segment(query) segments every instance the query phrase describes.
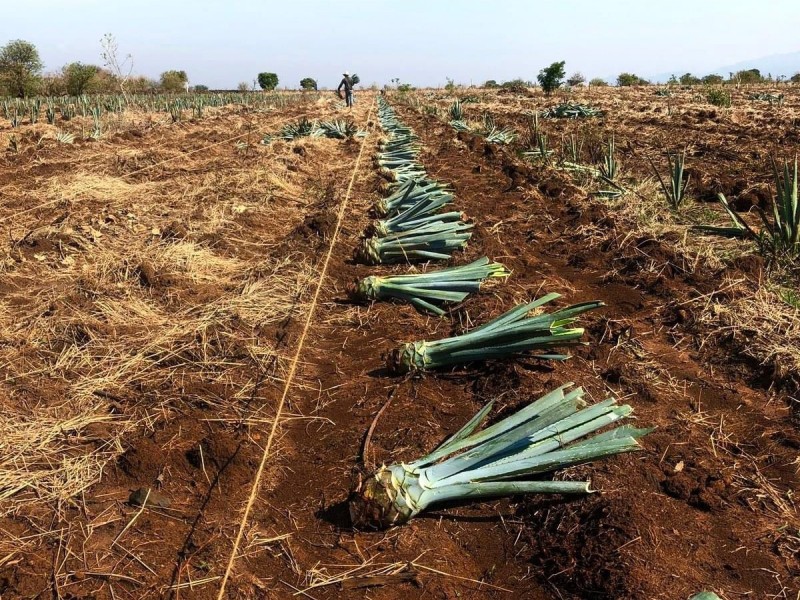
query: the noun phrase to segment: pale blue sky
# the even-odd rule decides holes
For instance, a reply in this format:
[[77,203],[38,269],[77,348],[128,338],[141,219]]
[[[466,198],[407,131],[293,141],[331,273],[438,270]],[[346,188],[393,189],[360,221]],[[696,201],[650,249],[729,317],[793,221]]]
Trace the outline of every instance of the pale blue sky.
[[16,0],[1,0],[0,45],[16,37],[36,43],[48,71],[74,60],[99,64],[100,39],[106,31],[115,34],[122,52],[134,55],[135,72],[153,77],[170,68],[187,70],[192,83],[231,88],[241,81],[252,81],[259,71],[276,71],[282,84],[296,88],[301,77],[314,76],[321,86],[336,86],[344,69],[360,73],[363,84],[386,83],[393,77],[418,85],[441,85],[448,76],[460,83],[481,82],[490,78],[501,81],[519,77],[533,80],[541,67],[556,60],[566,60],[568,73],[579,70],[588,76],[611,76],[625,70],[646,76],[675,70],[700,73],[747,59],[800,50],[800,2],[796,0],[549,0],[545,2],[517,0],[477,1],[397,0],[283,1],[225,0],[38,0],[28,7]]

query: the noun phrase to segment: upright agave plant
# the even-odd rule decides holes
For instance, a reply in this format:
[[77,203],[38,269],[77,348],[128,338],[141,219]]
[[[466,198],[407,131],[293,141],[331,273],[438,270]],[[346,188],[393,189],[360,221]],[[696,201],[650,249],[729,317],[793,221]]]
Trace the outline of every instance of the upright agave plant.
[[773,247],[776,253],[786,253],[795,257],[800,251],[800,208],[798,204],[798,167],[797,158],[795,158],[793,172],[790,172],[789,163],[784,161],[782,176],[773,159],[773,167],[776,189],[776,195],[773,205],[773,222],[769,223],[767,219],[763,219]]
[[618,172],[618,164],[616,160],[615,143],[613,134],[609,139],[605,153],[603,157],[603,162],[600,166],[600,172],[605,179],[612,182],[616,179]]
[[669,185],[666,184],[651,158],[650,163],[657,177],[668,202],[673,210],[677,210],[685,200],[690,178],[688,176],[684,182],[684,169],[686,152],[685,150],[679,153],[668,154],[669,176]]
[[591,436],[600,429],[632,415],[632,408],[628,405],[619,406],[613,398],[587,407],[582,387],[570,390],[573,384],[567,383],[492,426],[477,431],[493,407],[491,402],[475,415],[464,427],[429,454],[409,463],[399,463],[381,467],[365,480],[358,481],[350,496],[349,505],[351,520],[355,527],[386,528],[403,524],[432,505],[448,501],[477,499],[535,493],[564,494],[585,494],[591,491],[589,481],[557,481],[540,477],[558,470],[641,448],[637,440],[652,431],[625,425]]
[[450,107],[448,111],[448,114],[450,118],[450,125],[458,131],[470,131],[470,127],[465,120],[465,116],[462,104],[457,98]]

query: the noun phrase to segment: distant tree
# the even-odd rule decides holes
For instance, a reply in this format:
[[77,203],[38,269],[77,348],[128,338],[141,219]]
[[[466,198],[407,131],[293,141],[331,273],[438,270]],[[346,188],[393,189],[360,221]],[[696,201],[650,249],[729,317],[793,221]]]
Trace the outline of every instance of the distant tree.
[[180,92],[185,90],[188,80],[188,76],[186,72],[182,70],[170,70],[163,72],[160,76],[160,85],[163,91],[170,92]]
[[702,81],[697,77],[688,72],[680,76],[679,81],[681,85],[696,85]]
[[[41,94],[48,96],[59,96],[67,94],[66,89],[65,80],[62,72],[58,72],[56,73],[45,73],[40,80],[39,90]],[[0,94],[4,93],[0,87]]]
[[279,80],[277,74],[273,73],[263,72],[258,74],[257,79],[258,84],[262,90],[273,90],[277,87]]
[[487,89],[494,89],[500,87],[496,80],[490,79],[485,82],[482,87],[486,88]]
[[518,92],[523,92],[527,90],[527,88],[532,87],[531,82],[523,80],[520,78],[504,82],[501,87],[508,90]]
[[63,67],[62,73],[67,94],[74,96],[79,96],[92,91],[92,87],[93,81],[101,69],[95,65],[86,65],[79,62],[73,62]]
[[242,81],[244,82],[240,82],[237,86],[237,90],[240,92],[245,92],[249,91],[250,87],[249,83]]
[[138,77],[129,78],[125,85],[126,92],[137,93],[149,93],[158,89],[160,84],[156,81],[143,76],[136,76]]
[[300,83],[302,89],[307,90],[317,91],[319,88],[317,81],[315,79],[308,77],[310,78],[304,78]]
[[195,92],[200,93],[204,93],[209,91],[209,87],[205,85],[199,84],[201,85],[195,85],[193,88]]
[[409,92],[413,90],[414,89],[411,84],[406,83],[402,83],[397,85],[397,90],[400,92]]
[[588,85],[591,87],[607,87],[609,83],[605,80],[601,78],[594,78],[590,80]]
[[630,86],[645,85],[649,85],[649,81],[645,80],[637,75],[629,73],[621,73],[617,78],[617,86],[623,87]]
[[551,63],[551,65],[541,70],[537,76],[537,79],[545,94],[549,95],[562,85],[565,74],[565,61]]
[[36,93],[43,65],[37,49],[32,43],[19,39],[8,42],[5,46],[0,48],[0,85],[10,96],[23,97]]
[[708,85],[719,85],[723,83],[724,79],[721,75],[715,74],[710,74],[702,77],[702,83]]
[[357,73],[353,73],[351,76],[351,78],[353,85],[355,85],[359,84],[361,80]]
[[747,70],[742,70],[732,74],[731,78],[732,82],[739,84],[754,84],[763,82],[764,79],[758,69],[751,69]]
[[679,85],[679,79],[673,74],[672,74],[669,79],[667,83],[669,84],[667,85]]
[[120,92],[125,96],[127,93],[127,84],[133,69],[133,58],[131,54],[120,57],[116,38],[110,33],[106,33],[100,41],[102,50],[101,55],[105,67],[112,73],[114,77]]
[[447,84],[446,82],[445,89],[449,92],[453,92],[456,88],[456,84],[455,84],[453,79],[452,79],[448,77],[446,78]]
[[300,87],[304,90],[317,90],[317,82],[313,78],[307,77],[300,80]]
[[800,83],[800,72],[796,73],[790,78],[790,80],[791,82],[796,84]]
[[586,80],[585,76],[579,71],[572,74],[567,80],[568,86],[575,87],[584,84]]

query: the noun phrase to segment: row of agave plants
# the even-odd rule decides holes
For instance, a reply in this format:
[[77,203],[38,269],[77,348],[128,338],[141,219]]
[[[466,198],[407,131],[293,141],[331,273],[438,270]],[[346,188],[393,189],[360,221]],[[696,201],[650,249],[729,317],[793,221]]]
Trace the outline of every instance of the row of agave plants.
[[190,111],[194,118],[201,118],[205,109],[233,105],[239,105],[257,109],[271,107],[282,108],[293,101],[315,99],[301,94],[269,93],[229,93],[153,94],[113,94],[3,99],[0,103],[0,111],[14,129],[25,123],[34,124],[43,120],[54,126],[58,120],[69,121],[77,116],[98,118],[104,114],[114,113],[119,114],[131,109],[149,113],[168,113],[174,122],[181,120],[185,112]]
[[[620,405],[612,398],[588,407],[583,389],[568,382],[489,427],[481,429],[494,404],[487,404],[461,429],[428,454],[416,460],[384,466],[358,482],[349,499],[350,513],[354,526],[383,528],[404,523],[434,503],[531,493],[580,494],[590,492],[587,481],[557,481],[540,477],[556,470],[639,448],[638,439],[650,431],[625,425],[591,436],[606,426],[629,416],[633,411],[629,405]],[[388,195],[373,208],[379,219],[369,227],[355,253],[357,259],[369,265],[450,260],[471,239],[473,226],[461,211],[440,210],[453,204],[456,198],[448,186],[432,179],[417,160],[421,147],[419,139],[383,98],[379,98],[379,121],[386,134],[374,161],[389,181]],[[554,349],[579,344],[584,329],[572,326],[580,314],[603,305],[599,302],[587,302],[548,312],[540,309],[560,296],[553,293],[519,306],[462,335],[445,339],[408,342],[390,354],[389,369],[402,374],[524,354],[542,359],[563,360],[569,358]],[[483,257],[469,264],[413,274],[366,277],[355,284],[352,293],[356,300],[408,302],[421,311],[443,316],[448,306],[462,301],[470,294],[478,293],[486,282],[506,280],[512,273],[502,265]]]

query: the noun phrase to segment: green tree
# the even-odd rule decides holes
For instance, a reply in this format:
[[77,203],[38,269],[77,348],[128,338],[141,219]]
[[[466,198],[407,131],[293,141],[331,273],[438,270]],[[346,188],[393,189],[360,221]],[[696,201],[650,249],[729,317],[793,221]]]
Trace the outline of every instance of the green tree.
[[800,83],[800,72],[796,73],[790,78],[790,80],[793,83]]
[[35,45],[23,40],[12,40],[0,49],[0,86],[4,88],[9,95],[23,97],[36,93],[43,65]]
[[186,72],[182,70],[171,70],[163,72],[160,76],[160,86],[164,92],[180,92],[185,90],[188,80],[188,76]]
[[565,74],[565,61],[553,62],[550,66],[540,70],[537,78],[545,94],[549,95],[562,85]]
[[702,81],[697,77],[688,72],[680,76],[679,81],[681,85],[696,85]]
[[617,78],[617,86],[623,87],[630,86],[643,85],[647,85],[650,83],[645,80],[634,74],[628,73],[621,73]]
[[609,83],[605,80],[601,78],[594,78],[590,80],[588,85],[591,87],[607,87]]
[[74,96],[79,96],[92,91],[92,87],[95,79],[101,68],[95,65],[85,65],[79,62],[74,62],[67,65],[62,70],[67,94]]
[[750,69],[748,70],[742,70],[732,75],[731,79],[738,84],[754,84],[763,82],[764,79],[758,69]]
[[300,81],[300,87],[304,90],[318,90],[317,81],[310,77],[306,77]]
[[573,87],[581,85],[586,82],[585,76],[580,72],[575,72],[566,80],[569,86]]
[[487,89],[495,89],[499,87],[500,87],[496,80],[490,79],[485,82],[482,87],[483,87]]
[[273,73],[263,72],[258,74],[257,78],[258,84],[262,90],[273,90],[277,87],[279,80],[277,74]]
[[531,82],[525,81],[520,78],[504,82],[501,86],[502,88],[516,92],[523,92],[527,91],[527,88],[532,86]]
[[205,85],[199,84],[201,85],[195,85],[194,87],[194,91],[198,93],[202,93],[207,92],[209,91],[209,87]]
[[702,83],[708,85],[721,85],[725,79],[721,75],[715,74],[710,74],[702,77]]

